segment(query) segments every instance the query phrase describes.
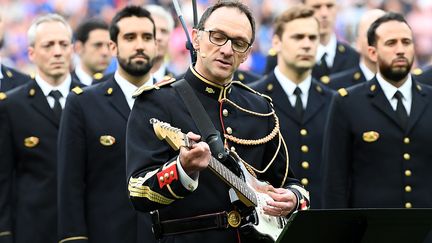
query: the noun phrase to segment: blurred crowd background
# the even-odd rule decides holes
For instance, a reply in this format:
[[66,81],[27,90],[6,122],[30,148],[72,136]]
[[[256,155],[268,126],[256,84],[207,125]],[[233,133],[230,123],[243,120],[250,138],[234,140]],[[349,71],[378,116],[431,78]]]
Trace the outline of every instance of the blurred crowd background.
[[[189,52],[185,48],[186,37],[175,13],[171,0],[75,0],[71,1],[59,0],[0,0],[1,11],[5,27],[5,42],[2,50],[2,62],[27,73],[33,73],[34,69],[27,56],[27,30],[34,18],[39,15],[50,12],[56,12],[66,17],[70,23],[72,27],[76,27],[82,20],[91,16],[99,16],[109,23],[117,10],[129,4],[139,5],[152,4],[158,4],[170,9],[176,21],[176,28],[172,34],[168,59],[170,69],[177,73],[182,73],[190,64]],[[432,1],[428,0],[338,0],[339,10],[336,28],[336,32],[339,38],[349,43],[354,43],[357,23],[360,18],[365,11],[372,8],[380,8],[387,11],[403,13],[412,27],[415,38],[417,57],[415,67],[424,67],[432,62]],[[291,5],[300,2],[300,0],[243,0],[253,10],[257,23],[257,32],[252,54],[248,61],[241,66],[242,69],[250,70],[258,74],[262,73],[265,66],[266,55],[271,47],[272,23],[274,17]],[[179,0],[185,18],[188,23],[188,27],[192,27],[193,12],[192,11],[192,0]],[[198,10],[199,17],[203,9],[216,0],[197,0]],[[112,67],[107,72],[113,71]]]

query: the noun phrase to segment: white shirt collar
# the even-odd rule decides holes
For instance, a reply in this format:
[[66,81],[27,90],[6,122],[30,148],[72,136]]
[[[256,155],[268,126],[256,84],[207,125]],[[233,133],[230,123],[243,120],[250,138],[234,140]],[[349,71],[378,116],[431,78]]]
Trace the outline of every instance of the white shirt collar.
[[[114,75],[115,80],[120,87],[122,91],[125,96],[127,102],[130,108],[131,110],[132,108],[135,100],[132,96],[138,87],[128,81],[120,75],[118,71],[116,71]],[[151,74],[149,78],[144,85],[149,86],[153,85],[153,78]]]
[[398,91],[399,90],[402,94],[403,98],[402,100],[408,115],[410,114],[412,99],[412,94],[411,90],[412,86],[412,78],[410,73],[406,81],[401,87],[397,88],[388,82],[382,77],[380,73],[377,73],[376,77],[378,82],[382,89],[386,97],[389,101],[392,106],[394,110],[396,110],[397,100],[394,96],[397,90]]
[[152,74],[156,82],[162,81],[164,79],[167,67],[167,64],[164,62],[163,62],[159,69],[155,72]]
[[294,106],[296,97],[294,93],[294,91],[298,86],[302,92],[301,99],[304,107],[302,108],[307,108],[307,103],[309,91],[311,85],[312,79],[311,74],[307,77],[297,85],[292,81],[285,76],[279,69],[277,65],[274,70],[275,75],[278,81],[287,95],[289,99],[291,104]]
[[83,69],[80,63],[75,69],[75,72],[79,79],[81,83],[86,84],[84,85],[89,86],[91,85],[93,80],[92,76],[86,73]]
[[360,62],[359,66],[366,80],[367,81],[372,80],[375,75],[375,73],[370,70],[364,63],[365,62]]
[[331,67],[333,66],[334,61],[336,53],[337,47],[337,39],[335,34],[332,34],[330,38],[329,43],[325,46],[321,44],[320,43],[317,50],[316,59],[317,63],[319,62],[324,54],[325,53],[327,53],[326,60],[328,66]]
[[37,74],[35,77],[35,80],[41,89],[43,93],[47,98],[49,94],[52,90],[57,90],[61,93],[63,98],[66,98],[69,93],[71,85],[71,78],[70,73],[63,82],[57,86],[53,86],[44,80]]

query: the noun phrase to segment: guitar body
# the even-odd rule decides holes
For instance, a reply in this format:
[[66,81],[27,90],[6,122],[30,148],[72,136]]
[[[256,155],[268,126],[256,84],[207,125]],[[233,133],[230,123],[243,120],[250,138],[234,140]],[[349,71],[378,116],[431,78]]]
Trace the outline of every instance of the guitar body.
[[279,217],[271,216],[264,214],[262,208],[267,205],[267,201],[273,200],[270,196],[265,193],[269,185],[267,182],[260,181],[253,176],[249,172],[243,164],[240,160],[238,163],[241,170],[244,178],[247,185],[254,190],[257,198],[257,206],[250,208],[249,213],[242,219],[242,223],[240,227],[243,234],[248,238],[254,239],[258,239],[262,242],[275,242],[281,233],[284,227],[288,222],[287,218],[283,217]]

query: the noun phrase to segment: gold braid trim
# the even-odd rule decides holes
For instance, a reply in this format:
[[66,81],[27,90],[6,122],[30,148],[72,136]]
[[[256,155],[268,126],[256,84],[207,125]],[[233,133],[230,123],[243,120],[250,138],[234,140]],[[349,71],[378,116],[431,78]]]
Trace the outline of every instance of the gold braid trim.
[[289,156],[288,151],[285,140],[283,139],[282,134],[279,133],[278,147],[273,157],[266,167],[262,170],[259,170],[254,167],[245,161],[238,155],[237,156],[242,163],[243,163],[250,174],[256,178],[257,178],[257,176],[255,172],[262,174],[266,172],[270,167],[273,163],[280,150],[281,144],[281,142],[283,146],[285,151],[286,161],[286,166],[283,180],[282,181],[280,187],[283,187],[285,183],[288,176],[289,168]]
[[162,204],[168,205],[175,201],[174,200],[166,197],[156,192],[151,190],[150,187],[142,185],[142,178],[130,178],[130,181],[128,186],[129,194],[130,196],[135,197],[147,198],[149,200],[157,203]]
[[249,164],[238,156],[240,160],[245,166],[248,171],[255,177],[257,177],[255,172],[262,174],[266,172],[271,166],[275,160],[280,150],[282,143],[284,148],[286,157],[286,165],[284,177],[281,184],[281,188],[284,185],[288,176],[289,168],[289,161],[287,145],[280,132],[280,125],[278,116],[276,114],[274,109],[272,107],[272,111],[268,113],[260,113],[249,110],[239,106],[227,98],[223,98],[220,102],[226,102],[230,104],[240,110],[246,113],[262,117],[273,116],[275,121],[275,126],[271,133],[264,137],[259,139],[241,139],[228,134],[224,134],[225,139],[227,139],[235,143],[243,145],[251,145],[249,146],[264,144],[270,141],[279,135],[278,146],[276,151],[271,160],[263,170],[259,170]]
[[81,240],[88,240],[88,237],[84,236],[75,236],[77,237],[72,237],[66,238],[62,240],[59,241],[59,243],[62,243],[70,241]]
[[4,232],[0,232],[0,236],[5,236],[12,235],[12,232],[10,231],[2,231]]
[[246,113],[262,117],[273,116],[275,121],[275,126],[271,133],[264,137],[259,139],[242,139],[228,134],[224,134],[224,137],[229,140],[233,142],[238,144],[252,146],[257,145],[264,144],[268,142],[274,138],[278,133],[279,135],[280,128],[279,119],[275,113],[274,109],[269,113],[260,113],[252,111],[246,109],[241,107],[233,102],[225,98],[220,101],[225,102],[225,101],[238,109]]

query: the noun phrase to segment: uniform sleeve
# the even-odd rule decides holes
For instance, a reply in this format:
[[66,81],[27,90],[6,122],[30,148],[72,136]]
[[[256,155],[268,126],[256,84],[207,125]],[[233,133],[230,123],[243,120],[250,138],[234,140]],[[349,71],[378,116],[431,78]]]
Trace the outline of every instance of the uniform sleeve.
[[85,178],[86,156],[86,135],[84,127],[84,116],[80,105],[78,101],[81,97],[71,93],[68,97],[66,103],[65,108],[62,114],[62,119],[59,132],[58,149],[58,224],[59,237],[60,242],[87,242],[87,227],[85,217],[86,213],[85,200],[86,182]]
[[127,175],[129,196],[135,208],[141,211],[146,212],[165,207],[173,203],[177,200],[181,200],[192,192],[194,188],[185,188],[182,184],[179,178],[180,174],[177,170],[177,157],[178,153],[169,148],[166,141],[162,141],[157,138],[149,121],[152,118],[156,118],[162,121],[169,122],[172,114],[163,106],[176,105],[168,97],[164,97],[164,101],[160,100],[162,95],[149,94],[145,93],[138,97],[131,112],[128,122],[127,129],[126,151],[127,155]]
[[0,101],[0,170],[0,243],[13,243],[12,218],[12,210],[11,206],[12,190],[12,178],[14,166],[13,148],[12,143],[11,124],[8,117],[6,109],[6,101]]
[[335,96],[330,107],[330,112],[325,131],[323,153],[323,208],[345,208],[349,206],[350,174],[350,167],[352,150],[351,137],[349,129],[349,121],[346,113],[348,110],[344,108],[344,98],[339,96]]

